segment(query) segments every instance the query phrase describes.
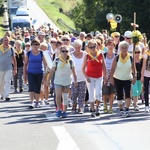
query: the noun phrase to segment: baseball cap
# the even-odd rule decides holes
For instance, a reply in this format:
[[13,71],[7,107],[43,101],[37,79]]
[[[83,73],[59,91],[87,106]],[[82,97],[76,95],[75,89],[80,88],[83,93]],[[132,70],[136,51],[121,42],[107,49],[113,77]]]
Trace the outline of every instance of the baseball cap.
[[132,32],[131,31],[127,31],[124,33],[124,37],[131,38],[132,36]]

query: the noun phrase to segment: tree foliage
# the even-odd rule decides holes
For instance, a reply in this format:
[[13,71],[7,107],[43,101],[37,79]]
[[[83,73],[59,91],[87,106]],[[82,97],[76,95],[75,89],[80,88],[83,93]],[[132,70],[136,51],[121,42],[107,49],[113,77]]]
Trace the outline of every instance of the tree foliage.
[[76,28],[80,30],[88,32],[93,31],[99,30],[100,31],[103,29],[109,29],[108,23],[106,19],[106,15],[111,12],[112,13],[115,15],[116,14],[120,14],[122,17],[122,21],[120,24],[120,31],[122,34],[127,30],[133,30],[133,27],[131,26],[131,22],[133,22],[133,15],[135,11],[137,15],[137,19],[136,22],[139,26],[138,30],[142,31],[140,32],[145,32],[150,38],[150,27],[149,29],[150,23],[150,11],[149,7],[150,5],[150,1],[148,0],[142,0],[144,1],[138,0],[114,0],[91,0],[83,0],[83,2],[82,4],[78,4],[76,8],[73,11],[73,19],[75,22]]

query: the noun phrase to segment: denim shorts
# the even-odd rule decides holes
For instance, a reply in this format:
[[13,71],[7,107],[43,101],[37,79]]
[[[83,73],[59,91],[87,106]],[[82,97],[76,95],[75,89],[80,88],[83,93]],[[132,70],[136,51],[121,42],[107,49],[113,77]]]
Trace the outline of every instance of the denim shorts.
[[71,85],[69,85],[65,86],[57,84],[54,84],[54,87],[57,88],[71,88]]

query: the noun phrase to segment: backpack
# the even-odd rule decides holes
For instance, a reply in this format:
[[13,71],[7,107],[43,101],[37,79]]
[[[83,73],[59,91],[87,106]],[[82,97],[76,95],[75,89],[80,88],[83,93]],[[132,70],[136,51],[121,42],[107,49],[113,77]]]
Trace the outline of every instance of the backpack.
[[11,48],[12,57],[14,55],[14,51],[12,47]]
[[[105,51],[104,56],[106,58],[107,51],[106,53]],[[115,56],[117,56],[117,53],[115,53]]]
[[[116,52],[115,54],[116,58],[116,62],[118,62],[119,58],[119,56]],[[132,64],[133,59],[131,55],[130,58]],[[104,57],[106,58],[107,51],[105,54],[104,52]]]
[[[116,57],[116,62],[118,62],[119,56],[118,54]],[[131,64],[133,60],[133,59],[131,55],[130,58]]]
[[[56,63],[56,69],[54,70],[57,70],[57,66],[60,59],[58,58],[57,57],[55,61]],[[72,60],[69,60],[70,65],[70,69],[72,69],[72,64],[73,64]]]

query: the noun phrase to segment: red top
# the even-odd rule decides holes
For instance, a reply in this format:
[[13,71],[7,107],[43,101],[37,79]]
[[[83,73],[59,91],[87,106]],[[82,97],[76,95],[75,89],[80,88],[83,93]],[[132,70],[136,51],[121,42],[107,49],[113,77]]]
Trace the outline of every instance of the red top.
[[103,63],[103,59],[102,54],[100,54],[97,59],[99,60],[99,62],[95,60],[91,60],[93,59],[88,55],[87,56],[87,64],[86,75],[90,77],[97,78],[102,77],[103,74],[102,71],[103,73],[102,69]]

